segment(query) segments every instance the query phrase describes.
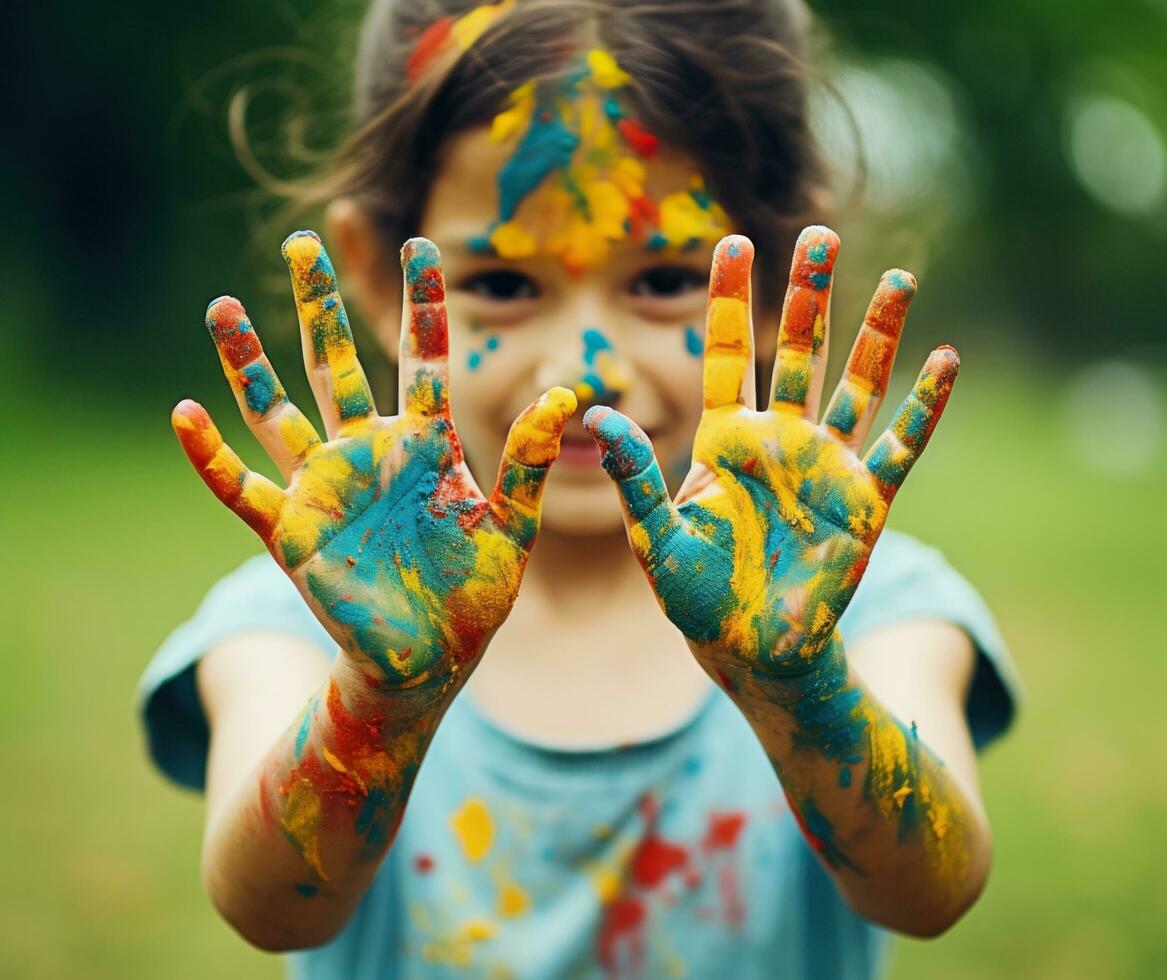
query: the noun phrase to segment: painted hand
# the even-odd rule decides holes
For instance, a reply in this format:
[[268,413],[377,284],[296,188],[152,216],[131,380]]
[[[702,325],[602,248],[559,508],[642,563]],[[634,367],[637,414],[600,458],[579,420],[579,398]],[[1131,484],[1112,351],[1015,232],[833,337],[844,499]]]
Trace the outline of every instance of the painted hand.
[[401,250],[406,292],[400,363],[400,415],[379,417],[360,364],[328,256],[314,233],[298,232],[284,242],[302,333],[306,366],[329,439],[323,443],[307,418],[288,400],[239,301],[225,296],[211,304],[206,320],[245,421],[283,473],[286,489],[249,470],[225,443],[204,408],[189,399],[175,407],[171,421],[187,455],[211,490],[256,532],[299,589],[322,624],[373,685],[437,696],[460,686],[511,607],[538,528],[543,484],[577,400],[567,389],[553,388],[527,408],[512,425],[493,493],[485,498],[466,467],[450,414],[444,286],[438,249],[426,239],[411,239]]
[[754,247],[744,236],[728,236],[716,246],[710,283],[704,363],[704,411],[695,438],[692,468],[674,503],[669,494],[647,437],[631,420],[608,408],[591,408],[583,422],[600,445],[604,467],[617,483],[624,507],[629,538],[667,616],[685,634],[702,666],[731,691],[750,681],[804,675],[814,667],[858,585],[893,498],[925,446],[945,406],[960,363],[951,346],[933,351],[896,418],[861,460],[857,454],[884,394],[915,282],[910,274],[896,270],[884,274],[822,423],[817,421],[827,340],[830,285],[839,239],[827,228],[810,227],[798,239],[781,322],[770,406],[754,411],[750,278]]

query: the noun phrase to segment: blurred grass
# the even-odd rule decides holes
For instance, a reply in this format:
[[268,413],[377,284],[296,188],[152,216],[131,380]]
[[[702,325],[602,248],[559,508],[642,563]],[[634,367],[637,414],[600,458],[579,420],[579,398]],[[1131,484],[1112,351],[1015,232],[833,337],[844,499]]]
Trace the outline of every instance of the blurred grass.
[[[962,383],[924,463],[916,470],[895,507],[893,524],[936,544],[978,585],[997,614],[1026,680],[1031,697],[1019,728],[984,759],[983,781],[995,832],[995,869],[986,896],[960,926],[939,941],[896,945],[895,978],[1147,977],[1167,960],[1167,853],[1161,842],[1167,819],[1167,719],[1161,709],[1167,662],[1152,614],[1161,599],[1167,528],[1162,512],[1167,465],[1125,481],[1080,468],[1059,438],[1059,382],[967,360]],[[167,404],[148,413],[86,403],[55,410],[38,381],[5,396],[31,399],[44,409],[35,426],[0,433],[7,476],[0,537],[13,560],[5,593],[10,646],[0,698],[0,763],[9,787],[0,815],[9,884],[0,897],[6,977],[278,977],[279,961],[251,950],[216,917],[198,883],[201,800],[162,782],[144,760],[131,699],[137,676],[167,630],[187,616],[212,581],[256,549],[248,532],[212,499],[182,459],[167,426]],[[224,432],[252,463],[260,453],[236,422]],[[225,395],[211,406],[223,422],[230,417]]]

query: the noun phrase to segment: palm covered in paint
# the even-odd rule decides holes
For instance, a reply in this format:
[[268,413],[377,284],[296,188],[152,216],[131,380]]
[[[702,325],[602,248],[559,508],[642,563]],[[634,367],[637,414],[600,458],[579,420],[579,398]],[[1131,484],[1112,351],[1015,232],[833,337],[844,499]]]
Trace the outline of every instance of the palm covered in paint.
[[296,233],[282,249],[291,271],[310,379],[330,437],[323,443],[310,422],[289,402],[240,303],[226,296],[211,305],[206,319],[246,421],[289,481],[286,491],[247,468],[224,443],[203,407],[187,400],[174,409],[173,424],[187,454],[214,493],[256,531],[333,638],[377,686],[446,690],[461,683],[512,605],[537,528],[543,483],[576,400],[570,392],[555,388],[531,405],[512,426],[496,486],[488,499],[478,488],[465,464],[449,411],[446,319],[440,261],[436,247],[422,238],[407,243],[402,254],[407,297],[401,359],[401,415],[379,417],[359,362],[329,259],[314,233]]
[[629,420],[608,409],[593,409],[584,420],[601,445],[605,467],[619,484],[631,542],[667,615],[690,641],[702,665],[732,689],[748,674],[791,676],[808,672],[824,649],[860,581],[894,495],[924,447],[944,407],[959,364],[955,351],[944,346],[933,352],[894,422],[862,460],[857,455],[885,389],[914,283],[910,275],[894,270],[882,278],[842,379],[820,424],[815,369],[825,356],[830,283],[839,240],[828,229],[810,227],[798,240],[783,315],[770,406],[761,412],[744,405],[742,393],[752,390],[752,341],[748,306],[752,245],[736,235],[718,244],[711,279],[704,373],[704,411],[695,439],[692,470],[675,503],[670,499],[646,436]]

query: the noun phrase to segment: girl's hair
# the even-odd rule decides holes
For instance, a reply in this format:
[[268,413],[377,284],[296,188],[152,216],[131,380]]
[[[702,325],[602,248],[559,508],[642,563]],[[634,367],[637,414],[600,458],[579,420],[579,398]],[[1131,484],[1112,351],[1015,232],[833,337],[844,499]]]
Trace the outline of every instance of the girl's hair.
[[784,278],[780,269],[800,228],[817,218],[823,184],[821,165],[808,123],[804,59],[810,19],[800,0],[521,0],[509,6],[465,52],[452,44],[418,71],[407,69],[419,38],[439,17],[458,17],[481,5],[473,0],[373,0],[361,31],[355,81],[356,127],[321,176],[300,188],[303,204],[349,195],[376,221],[392,250],[416,232],[444,143],[459,132],[486,124],[505,107],[509,93],[528,80],[556,80],[571,70],[574,58],[597,46],[607,49],[633,80],[623,93],[642,124],[666,144],[684,151],[696,162],[710,190],[740,230],[754,241],[759,259],[759,300],[764,310],[777,310]]

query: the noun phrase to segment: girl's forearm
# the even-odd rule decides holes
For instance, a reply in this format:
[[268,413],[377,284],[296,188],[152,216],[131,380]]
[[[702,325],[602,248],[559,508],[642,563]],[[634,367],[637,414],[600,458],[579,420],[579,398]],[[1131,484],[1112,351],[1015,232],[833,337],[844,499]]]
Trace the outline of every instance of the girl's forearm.
[[906,726],[875,698],[847,662],[838,632],[812,672],[797,678],[759,681],[754,677],[731,694],[762,742],[803,832],[856,912],[875,922],[912,935],[936,935],[950,927],[980,894],[987,876],[991,846],[985,816],[918,736],[914,723]]
[[347,921],[395,836],[416,775],[444,709],[420,706],[412,692],[386,692],[339,657],[327,681],[273,746],[253,774],[207,828],[202,870],[209,894],[222,915],[251,943],[271,951],[315,946],[330,939]]

